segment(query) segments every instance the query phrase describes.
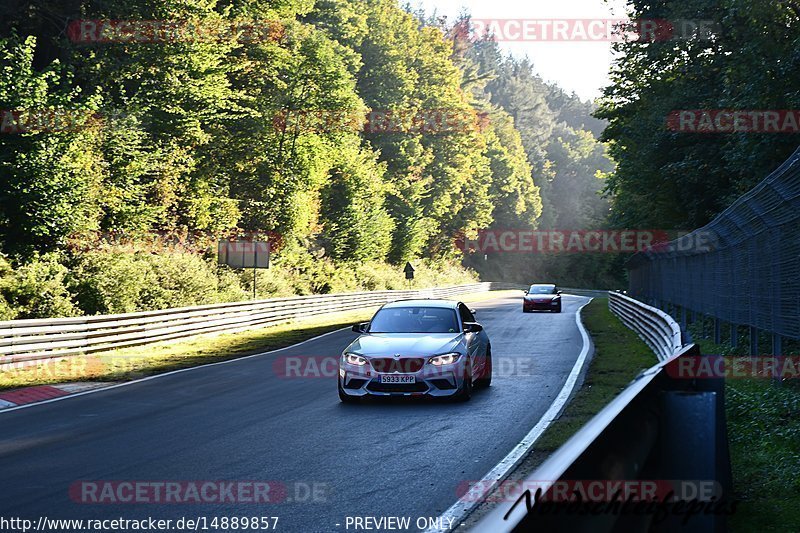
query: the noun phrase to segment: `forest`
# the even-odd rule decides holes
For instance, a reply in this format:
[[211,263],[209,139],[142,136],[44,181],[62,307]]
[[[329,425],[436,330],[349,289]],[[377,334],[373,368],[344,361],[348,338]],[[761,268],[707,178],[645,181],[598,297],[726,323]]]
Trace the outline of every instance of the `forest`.
[[630,42],[614,43],[618,57],[611,70],[611,83],[605,89],[595,116],[609,122],[600,139],[606,142],[617,167],[608,177],[605,187],[612,204],[610,223],[620,227],[653,227],[688,230],[701,227],[772,172],[800,146],[800,133],[797,127],[780,132],[760,131],[698,132],[675,131],[667,126],[670,115],[681,110],[722,110],[766,112],[797,110],[800,102],[800,4],[795,0],[694,0],[688,3],[675,0],[628,0],[629,16],[633,19],[678,20],[699,19],[714,21],[718,29],[709,37],[650,43]]
[[800,142],[798,133],[705,133],[669,129],[667,118],[683,109],[792,110],[798,105],[798,3],[788,0],[629,1],[630,19],[716,20],[718,31],[706,38],[617,42],[610,83],[596,102],[585,101],[538,77],[535,58],[510,57],[490,36],[474,35],[467,12],[455,21],[388,0],[8,0],[3,4],[0,34],[0,317],[7,319],[124,312],[245,299],[252,293],[252,274],[216,265],[216,242],[222,239],[269,239],[273,251],[271,268],[259,274],[258,297],[407,287],[401,269],[407,260],[417,268],[417,286],[452,284],[478,279],[517,282],[550,281],[567,286],[624,288],[625,254],[465,254],[455,243],[485,230],[636,228],[687,231],[702,226],[786,159]]
[[[469,34],[467,18],[449,21],[398,5],[394,0],[88,0],[30,1],[5,1],[0,26],[0,108],[4,112],[0,148],[0,317],[6,319],[125,312],[248,298],[252,275],[216,265],[215,242],[227,238],[270,239],[273,255],[272,268],[260,273],[259,297],[405,287],[401,266],[408,260],[416,264],[418,285],[450,284],[499,276],[506,258],[464,258],[454,240],[485,228],[592,227],[603,221],[608,203],[600,195],[602,173],[614,168],[598,139],[604,124],[591,116],[595,106],[540,80],[531,61],[505,56],[494,41]],[[523,280],[548,270],[541,256],[509,258],[516,271],[503,277]],[[578,267],[563,279],[585,284],[594,267]]]

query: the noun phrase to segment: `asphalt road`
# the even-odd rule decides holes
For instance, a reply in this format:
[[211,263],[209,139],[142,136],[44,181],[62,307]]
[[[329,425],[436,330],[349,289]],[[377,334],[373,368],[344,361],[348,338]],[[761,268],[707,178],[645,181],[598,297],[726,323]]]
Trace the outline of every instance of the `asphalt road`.
[[[463,404],[407,399],[344,406],[337,398],[335,376],[290,378],[280,375],[286,361],[307,361],[304,356],[337,356],[356,334],[343,330],[280,352],[175,374],[0,415],[0,517],[46,518],[188,518],[234,516],[279,517],[276,531],[322,532],[355,530],[346,517],[410,516],[412,532],[418,518],[436,517],[456,501],[459,485],[480,479],[513,448],[538,421],[559,392],[583,346],[574,315],[587,298],[565,295],[562,314],[521,313],[521,298],[498,299],[471,305],[491,338],[495,370],[492,388],[476,391],[471,401]],[[280,503],[101,503],[79,503],[70,498],[69,487],[78,481],[181,481],[230,480],[272,482],[272,495],[283,493]],[[314,364],[301,363],[302,373],[318,376]]]

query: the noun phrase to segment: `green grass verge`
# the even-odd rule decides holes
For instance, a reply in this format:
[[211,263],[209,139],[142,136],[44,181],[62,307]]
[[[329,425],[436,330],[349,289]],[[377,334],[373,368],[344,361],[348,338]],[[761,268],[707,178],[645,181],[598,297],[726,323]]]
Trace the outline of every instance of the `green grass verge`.
[[596,298],[585,307],[582,312],[583,323],[591,336],[595,346],[595,353],[590,365],[583,385],[558,419],[553,422],[536,443],[535,450],[545,457],[564,443],[625,388],[640,371],[650,367],[657,363],[657,358],[642,340],[608,310],[608,298]]
[[[378,307],[353,312],[335,313],[310,319],[241,332],[212,335],[202,335],[178,342],[158,343],[67,358],[38,365],[0,371],[0,391],[22,387],[70,382],[122,382],[179,369],[222,361],[289,346],[316,336],[352,325],[357,322],[368,320]],[[473,302],[521,294],[521,291],[495,291],[488,293],[475,293],[460,296],[460,301]]]
[[[726,410],[735,499],[739,500],[737,511],[729,520],[730,532],[741,533],[754,531],[769,532],[795,532],[800,530],[800,389],[796,383],[781,383],[766,379],[730,379],[725,382]],[[735,350],[727,346],[716,344],[695,334],[695,338],[703,354],[745,355],[746,347]]]

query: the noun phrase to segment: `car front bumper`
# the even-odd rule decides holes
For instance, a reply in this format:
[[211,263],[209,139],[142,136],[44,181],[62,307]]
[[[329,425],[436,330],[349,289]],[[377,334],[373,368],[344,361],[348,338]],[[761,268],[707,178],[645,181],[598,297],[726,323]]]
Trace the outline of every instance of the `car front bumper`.
[[550,300],[543,302],[538,302],[531,300],[523,300],[523,309],[527,311],[528,310],[545,310],[558,309],[561,304],[561,300]]
[[[453,396],[462,387],[464,379],[464,356],[455,363],[436,367],[426,363],[419,371],[402,373],[393,372],[379,373],[369,365],[361,366],[340,362],[339,369],[339,386],[343,393],[354,397],[377,396],[419,396],[442,397]],[[380,380],[382,375],[407,376],[414,376],[414,383],[406,384],[384,383]]]

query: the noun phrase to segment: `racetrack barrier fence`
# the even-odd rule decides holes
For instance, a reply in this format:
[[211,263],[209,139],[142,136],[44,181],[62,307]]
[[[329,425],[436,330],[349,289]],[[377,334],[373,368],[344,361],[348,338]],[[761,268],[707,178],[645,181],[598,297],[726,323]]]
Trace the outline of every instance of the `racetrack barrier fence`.
[[713,319],[714,341],[720,344],[726,323],[729,327],[731,344],[736,346],[741,326],[749,328],[750,356],[767,353],[758,346],[759,332],[771,334],[773,356],[783,356],[785,339],[800,340],[800,215],[800,148],[785,163],[705,226],[657,249],[637,253],[628,261],[629,279],[628,295],[663,309],[672,310],[678,317],[684,330],[688,324],[704,315]]
[[478,293],[492,290],[519,289],[520,285],[504,283],[483,282],[448,287],[411,290],[395,290],[299,296],[227,303],[121,314],[48,319],[13,320],[0,322],[0,367],[126,347],[186,338],[201,334],[241,331],[336,312],[349,311],[379,306],[391,301],[413,298],[448,298],[469,293]]

